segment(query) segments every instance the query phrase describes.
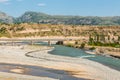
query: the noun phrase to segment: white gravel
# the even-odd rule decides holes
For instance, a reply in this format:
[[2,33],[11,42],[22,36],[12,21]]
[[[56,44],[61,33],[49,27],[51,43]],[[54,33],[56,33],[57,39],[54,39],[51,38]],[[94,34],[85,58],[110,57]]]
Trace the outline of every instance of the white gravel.
[[[54,55],[48,54],[48,51],[50,50],[45,50],[49,48],[47,47],[37,47],[31,46],[33,47],[29,46],[0,46],[0,63],[10,63],[21,64],[30,65],[41,66],[51,68],[67,70],[71,69],[72,70],[79,71],[77,70],[84,71],[86,72],[81,72],[82,76],[80,75],[75,75],[74,73],[74,76],[80,77],[84,77],[93,79],[98,80],[120,80],[120,71],[115,70],[101,64],[96,62],[91,61],[86,59],[76,58],[66,57]],[[31,77],[35,80],[43,80],[41,79],[43,78],[35,79],[35,77]],[[29,52],[30,52],[32,53],[26,54],[28,55],[31,57],[26,57],[25,54]],[[25,76],[26,79],[25,80],[27,80],[27,78],[29,77]],[[1,75],[3,73],[0,73],[0,77]],[[9,73],[5,73],[3,74],[7,74]],[[9,75],[11,76],[14,74]],[[19,77],[18,74],[17,77]],[[46,79],[42,79],[44,80],[46,80]],[[51,80],[53,79],[48,79]],[[34,51],[32,52],[30,51]],[[16,75],[15,73],[14,75]],[[22,76],[24,76],[23,74]],[[21,80],[23,80],[22,78]],[[32,80],[31,78],[30,80]],[[65,65],[62,65],[63,64]],[[83,75],[84,74],[86,75]]]

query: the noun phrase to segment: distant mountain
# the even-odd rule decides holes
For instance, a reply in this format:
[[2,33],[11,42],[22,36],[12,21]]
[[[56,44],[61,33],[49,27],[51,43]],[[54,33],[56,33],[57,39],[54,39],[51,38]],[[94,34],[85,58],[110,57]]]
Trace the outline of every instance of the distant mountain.
[[15,22],[20,23],[24,22],[31,23],[43,23],[47,24],[45,23],[56,24],[65,24],[80,25],[120,25],[120,18],[119,16],[113,17],[103,17],[89,16],[85,17],[81,16],[69,16],[55,15],[50,15],[38,12],[34,12],[30,11],[32,12],[26,12],[21,16],[18,18],[17,18]]
[[28,22],[28,23],[32,22],[37,23],[41,21],[48,20],[50,16],[46,14],[42,13],[34,12],[30,11],[32,12],[28,11],[30,12],[25,12],[23,15],[16,19],[16,22],[20,22],[18,23],[24,22]]
[[29,11],[27,12],[26,12],[21,16],[17,18],[12,18],[14,17],[9,16],[6,14],[2,12],[0,12],[0,22],[3,23],[14,23],[12,22],[17,23],[37,23],[52,24],[65,24],[80,25],[120,25],[120,16],[109,17],[105,17],[89,16],[84,17],[82,16],[70,16],[54,15],[49,15],[44,13]]
[[4,12],[0,12],[0,23],[13,23],[14,20],[13,17],[9,16],[5,13]]
[[66,20],[67,22],[70,17],[66,16],[54,16],[43,13],[37,12],[28,11],[30,12],[26,12],[21,16],[15,19],[17,20],[14,22],[19,23],[27,23],[25,22],[30,23],[44,23],[57,24],[65,24],[66,22]]

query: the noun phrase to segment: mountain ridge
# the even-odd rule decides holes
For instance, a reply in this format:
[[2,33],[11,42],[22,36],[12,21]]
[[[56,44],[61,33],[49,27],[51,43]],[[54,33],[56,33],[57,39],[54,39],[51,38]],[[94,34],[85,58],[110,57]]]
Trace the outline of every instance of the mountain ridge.
[[1,11],[0,12],[0,22],[3,23],[13,23],[14,22],[14,18],[13,17],[8,15],[5,13]]
[[64,15],[66,16],[62,15],[50,15],[43,13],[39,12],[29,11],[25,12],[24,14],[19,17],[16,18],[8,15],[5,13],[0,11],[0,23],[9,23],[7,24],[14,23],[36,23],[51,24],[61,24],[76,25],[120,25],[120,16],[113,16],[107,17],[91,16],[76,16]]

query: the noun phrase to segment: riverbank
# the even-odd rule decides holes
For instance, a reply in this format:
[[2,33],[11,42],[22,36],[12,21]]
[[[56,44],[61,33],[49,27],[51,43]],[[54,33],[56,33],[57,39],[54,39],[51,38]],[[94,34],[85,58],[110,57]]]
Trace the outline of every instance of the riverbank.
[[[95,54],[100,55],[109,56],[113,57],[118,58],[120,59],[120,48],[107,47],[101,46],[103,47],[99,46],[94,46],[95,50],[91,52],[92,51],[85,51],[89,54]],[[87,46],[86,45],[85,50],[90,50],[88,49],[93,48],[93,46]]]
[[81,41],[80,44],[78,40],[78,42],[74,41],[66,41],[62,42],[64,41],[60,41],[56,43],[59,45],[63,45],[69,47],[77,48],[82,49],[86,51],[86,53],[91,54],[95,54],[100,55],[109,56],[113,57],[118,58],[120,59],[120,48],[111,47],[105,46],[91,46],[86,43],[82,43]]
[[[71,75],[79,78],[82,78],[94,80],[119,80],[120,78],[120,72],[116,70],[115,70],[103,65],[96,62],[91,61],[86,59],[78,58],[67,57],[54,55],[48,54],[48,50],[49,52],[51,49],[50,47],[40,46],[33,46],[24,45],[20,46],[0,46],[0,63],[18,64],[25,65],[39,66],[42,67],[55,69],[59,70],[63,70],[67,72]],[[34,80],[39,80],[37,79],[31,79]],[[28,54],[27,55],[27,56],[24,55]]]

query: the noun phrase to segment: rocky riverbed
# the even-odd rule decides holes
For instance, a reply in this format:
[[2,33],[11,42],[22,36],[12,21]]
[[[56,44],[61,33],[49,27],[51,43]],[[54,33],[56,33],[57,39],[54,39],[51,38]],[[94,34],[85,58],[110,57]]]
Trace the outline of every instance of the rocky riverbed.
[[[67,57],[54,55],[48,54],[48,52],[55,48],[53,48],[44,46],[33,46],[24,45],[20,46],[0,46],[0,63],[8,64],[7,66],[11,64],[13,65],[13,64],[15,65],[13,69],[9,68],[11,73],[10,73],[3,71],[0,72],[0,76],[2,80],[20,80],[20,78],[22,78],[21,80],[53,80],[58,78],[47,76],[34,76],[22,74],[20,73],[24,72],[24,68],[26,70],[30,68],[30,66],[44,67],[44,68],[51,69],[47,72],[51,71],[52,68],[53,70],[52,70],[53,72],[51,73],[56,73],[54,70],[58,70],[57,73],[61,72],[61,71],[65,71],[67,73],[68,77],[75,78],[71,80],[77,79],[75,80],[83,80],[80,78],[83,78],[87,80],[119,80],[120,78],[120,72],[116,70],[110,68],[99,63],[91,61],[86,59],[78,58]],[[28,65],[27,66],[29,67],[25,67],[19,65]],[[67,74],[63,74],[62,77],[63,77]],[[61,75],[60,74],[56,74],[59,75]],[[20,67],[15,67],[18,66]],[[18,73],[20,74],[15,74]],[[6,69],[8,69],[7,67]],[[29,70],[28,71],[29,73]]]

